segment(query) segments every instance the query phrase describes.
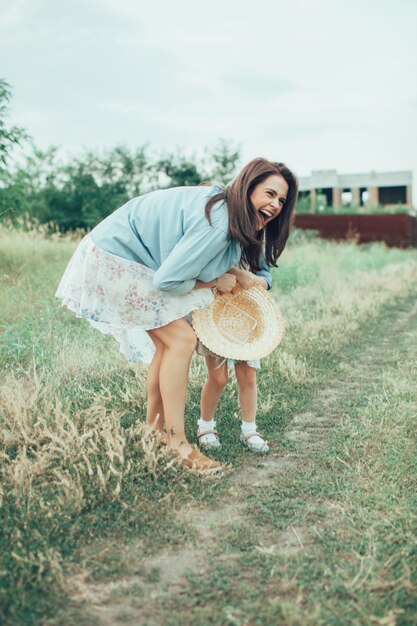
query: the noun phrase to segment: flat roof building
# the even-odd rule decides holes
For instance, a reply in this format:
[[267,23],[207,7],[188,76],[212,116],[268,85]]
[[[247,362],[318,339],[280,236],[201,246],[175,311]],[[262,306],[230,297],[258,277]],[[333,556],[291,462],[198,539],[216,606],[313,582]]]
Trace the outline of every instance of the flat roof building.
[[412,204],[412,171],[384,172],[375,172],[352,174],[338,174],[336,170],[313,170],[310,176],[299,177],[300,191],[300,198],[310,198],[310,207],[313,212],[318,206],[333,206],[336,210],[342,206],[372,206],[381,205],[387,207],[401,205],[411,208]]

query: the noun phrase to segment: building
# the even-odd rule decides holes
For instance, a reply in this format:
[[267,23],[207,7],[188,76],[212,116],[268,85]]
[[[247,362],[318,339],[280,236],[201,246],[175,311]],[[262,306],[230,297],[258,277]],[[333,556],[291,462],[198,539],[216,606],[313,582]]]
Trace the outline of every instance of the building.
[[336,211],[343,206],[373,206],[378,205],[389,207],[400,205],[411,208],[412,204],[412,171],[386,172],[374,172],[359,174],[345,174],[339,175],[336,170],[314,170],[309,177],[299,177],[300,189],[300,200],[309,203],[311,211],[327,206],[333,206]]

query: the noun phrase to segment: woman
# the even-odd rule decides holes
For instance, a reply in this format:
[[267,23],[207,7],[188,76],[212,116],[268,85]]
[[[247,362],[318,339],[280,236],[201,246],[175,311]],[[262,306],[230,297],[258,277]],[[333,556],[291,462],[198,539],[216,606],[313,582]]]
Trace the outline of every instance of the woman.
[[121,350],[131,361],[148,362],[154,352],[149,368],[147,388],[148,394],[147,421],[161,434],[165,425],[168,446],[180,456],[184,465],[206,472],[218,471],[220,464],[206,457],[188,442],[183,429],[189,366],[196,344],[196,335],[184,317],[191,311],[211,303],[213,288],[225,293],[232,291],[239,279],[232,269],[241,262],[256,272],[264,248],[267,265],[274,265],[287,240],[297,193],[297,180],[285,165],[256,158],[246,166],[231,185],[223,189],[217,186],[205,187],[183,187],[156,191],[131,200],[100,223],[81,242],[69,264],[57,291],[64,305],[104,333],[111,334],[119,341]]

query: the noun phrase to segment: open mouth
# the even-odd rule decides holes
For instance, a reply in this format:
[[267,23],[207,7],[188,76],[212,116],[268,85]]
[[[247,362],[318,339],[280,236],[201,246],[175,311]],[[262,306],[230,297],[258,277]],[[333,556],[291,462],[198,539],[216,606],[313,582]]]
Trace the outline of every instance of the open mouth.
[[258,219],[260,223],[261,223],[263,227],[267,221],[272,217],[273,217],[273,212],[268,209],[262,209],[258,210]]

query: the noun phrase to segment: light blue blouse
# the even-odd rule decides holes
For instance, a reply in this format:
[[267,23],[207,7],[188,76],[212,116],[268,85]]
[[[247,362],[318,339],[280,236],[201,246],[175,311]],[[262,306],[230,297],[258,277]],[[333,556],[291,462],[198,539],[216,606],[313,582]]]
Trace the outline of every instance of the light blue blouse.
[[[215,204],[211,211],[211,226],[205,216],[204,210],[208,199],[220,191],[218,186],[203,187],[188,186],[155,191],[132,199],[101,222],[91,231],[90,235],[97,246],[120,257],[135,261],[155,270],[154,284],[156,288],[178,295],[186,293],[193,289],[197,279],[208,283],[238,264],[241,256],[241,248],[239,242],[228,237],[228,214],[226,202],[222,201]],[[271,276],[264,262],[261,271],[256,273],[264,276],[270,286]]]

